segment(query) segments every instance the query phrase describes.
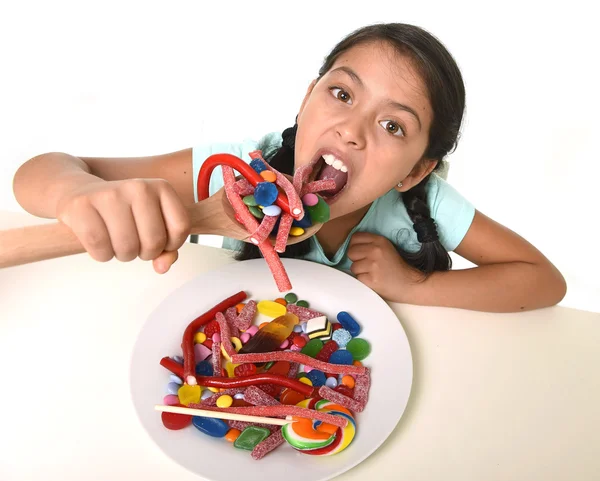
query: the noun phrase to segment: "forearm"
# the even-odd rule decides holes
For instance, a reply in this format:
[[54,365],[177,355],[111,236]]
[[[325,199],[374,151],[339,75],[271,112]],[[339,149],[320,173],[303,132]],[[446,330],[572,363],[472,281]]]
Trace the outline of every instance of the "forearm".
[[469,269],[433,273],[428,279],[415,286],[410,302],[415,304],[451,307],[490,312],[515,312],[535,309],[554,305],[561,301],[566,291],[566,285],[562,276],[550,262],[537,264],[522,262],[506,263],[485,265]]
[[79,158],[63,153],[49,153],[32,158],[20,167],[15,174],[13,182],[13,189],[16,199],[25,210],[39,217],[56,218],[56,205],[64,194],[79,186],[92,182],[97,182],[102,180],[91,174],[88,165]]

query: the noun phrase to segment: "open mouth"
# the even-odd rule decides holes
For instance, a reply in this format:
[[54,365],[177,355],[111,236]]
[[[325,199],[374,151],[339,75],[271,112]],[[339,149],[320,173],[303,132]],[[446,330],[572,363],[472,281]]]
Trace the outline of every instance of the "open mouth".
[[316,160],[310,180],[327,180],[331,179],[335,181],[335,188],[330,190],[323,191],[319,193],[327,203],[331,203],[336,200],[348,184],[348,169],[342,160],[338,158],[334,155],[329,153],[325,153]]

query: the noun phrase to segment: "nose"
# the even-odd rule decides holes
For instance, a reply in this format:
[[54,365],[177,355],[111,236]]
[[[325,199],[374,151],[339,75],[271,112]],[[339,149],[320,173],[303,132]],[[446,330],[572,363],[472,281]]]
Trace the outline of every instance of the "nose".
[[337,134],[341,140],[351,148],[360,149],[364,148],[366,141],[363,123],[358,115],[349,115],[336,125]]

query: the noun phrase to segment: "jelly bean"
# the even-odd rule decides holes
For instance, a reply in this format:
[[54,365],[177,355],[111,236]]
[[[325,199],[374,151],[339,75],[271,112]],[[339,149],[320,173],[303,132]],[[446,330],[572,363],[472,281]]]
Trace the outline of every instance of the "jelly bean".
[[285,339],[287,340],[284,340],[282,344],[280,345],[280,349],[284,349],[288,348],[289,344],[289,340]]
[[251,336],[255,335],[258,331],[258,326],[254,325],[251,326],[244,332],[250,334],[250,336]]
[[[194,348],[195,358],[196,363],[202,361],[206,359],[210,356],[212,355],[212,350],[207,347],[203,344],[195,344]],[[214,334],[217,336],[220,334]]]
[[268,169],[267,168],[262,160],[258,159],[252,159],[249,165],[252,169],[259,174],[264,171]]
[[179,400],[178,396],[173,394],[168,394],[170,395],[166,395],[163,400],[163,404],[168,405],[179,405]]
[[300,300],[296,302],[296,306],[308,308],[309,307],[309,303],[306,301],[304,300]]
[[179,430],[184,428],[188,426],[192,423],[192,417],[191,415],[162,412],[161,415],[161,419],[163,424],[167,429],[174,430]]
[[183,382],[182,379],[178,376],[174,374],[171,374],[169,378],[170,380],[170,382],[172,382],[176,383],[180,385],[184,383]]
[[280,215],[282,210],[279,206],[275,205],[269,205],[271,206],[264,207],[263,212],[265,215],[270,216],[276,217]]
[[195,344],[199,343],[203,343],[206,339],[206,334],[203,332],[197,332],[194,337],[194,342]]
[[284,306],[288,305],[287,304],[287,300],[286,302],[284,298],[278,298],[273,301]]
[[173,360],[178,363],[181,364],[185,363],[184,362],[184,358],[181,356],[173,356]]
[[312,369],[310,373],[308,373],[308,378],[312,381],[312,385],[315,387],[319,387],[325,384],[326,380],[326,376],[323,372],[316,369]]
[[285,315],[287,311],[286,307],[282,305],[272,301],[263,300],[263,301],[258,302],[257,307],[257,311],[261,314],[270,317],[276,318]]
[[348,365],[352,365],[354,359],[353,358],[352,353],[347,350],[336,350],[331,356],[328,363],[337,364]]
[[293,345],[301,349],[305,346],[306,346],[307,342],[302,336],[295,336],[293,340]]
[[314,223],[324,223],[328,221],[330,216],[330,210],[328,205],[322,198],[317,196],[318,200],[317,204],[312,206],[307,206],[306,209]]
[[217,407],[222,408],[227,408],[231,406],[233,402],[233,398],[231,396],[227,395],[222,395],[217,399],[216,403]]
[[298,298],[296,294],[289,292],[291,293],[286,294],[285,297],[286,302],[290,303],[294,303],[297,302]]
[[195,368],[195,372],[197,375],[204,376],[213,376],[213,369],[212,362],[208,360],[204,360],[196,364]]
[[289,232],[289,235],[296,237],[304,234],[304,229],[300,227],[292,227]]
[[262,211],[256,206],[249,206],[248,208],[251,214],[256,218],[260,219],[264,218],[264,215]]
[[365,340],[361,338],[354,338],[347,344],[346,348],[352,355],[354,359],[360,361],[366,358],[370,354],[371,350],[370,344]]
[[247,332],[241,333],[240,340],[242,343],[243,344],[247,343],[251,337],[251,335]]
[[221,338],[220,333],[215,333],[214,335],[213,333],[212,339],[213,343],[219,343],[221,342]]
[[355,384],[355,380],[352,376],[348,375],[344,375],[342,378],[341,383],[346,386],[350,388],[354,388]]
[[201,393],[201,387],[198,385],[184,385],[180,387],[177,394],[180,400],[180,403],[186,406],[192,403],[197,403],[200,401]]
[[256,445],[257,445],[265,439],[270,435],[270,430],[266,428],[262,427],[254,426],[249,426],[238,436],[234,443],[234,447],[241,449],[248,450],[252,451]]
[[276,174],[268,170],[265,170],[261,172],[260,175],[265,181],[273,183],[276,181]]
[[337,342],[340,348],[345,348],[348,343],[352,340],[352,336],[348,330],[342,328],[334,331],[332,335],[332,339]]
[[207,389],[203,391],[202,390],[201,400],[204,400],[209,398],[213,396],[214,393],[211,390]]
[[212,339],[213,335],[216,333],[220,333],[220,327],[217,321],[215,320],[211,320],[210,322],[206,324],[204,328],[204,332],[208,339]]
[[254,196],[258,204],[265,207],[273,204],[277,198],[279,192],[275,184],[270,182],[259,182],[255,187]]
[[238,438],[241,433],[241,431],[233,428],[229,430],[225,436],[226,440],[232,443]]
[[319,339],[313,339],[308,342],[302,349],[301,353],[309,356],[314,358],[320,351],[323,347],[323,342]]
[[338,313],[337,318],[344,328],[354,337],[355,337],[359,334],[361,329],[360,326],[348,312],[342,311]]
[[312,380],[307,375],[299,379],[299,381],[310,386],[313,386]]
[[225,436],[230,429],[227,423],[221,419],[213,418],[208,418],[200,416],[192,416],[192,422],[195,427],[203,433],[213,437],[221,438]]
[[180,387],[181,385],[175,382],[169,382],[167,385],[167,386],[166,390],[168,394],[177,395]]
[[315,206],[318,202],[318,196],[313,193],[307,193],[309,194],[305,194],[302,198],[302,203],[306,206],[310,207]]
[[326,380],[325,385],[330,388],[333,389],[337,387],[338,383],[336,378],[334,377],[328,377]]

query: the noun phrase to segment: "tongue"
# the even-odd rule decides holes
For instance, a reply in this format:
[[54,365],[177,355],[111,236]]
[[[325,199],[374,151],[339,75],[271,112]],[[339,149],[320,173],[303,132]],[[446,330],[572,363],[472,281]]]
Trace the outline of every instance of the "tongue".
[[326,164],[318,176],[318,180],[325,180],[332,179],[335,181],[336,187],[331,190],[324,191],[322,192],[328,195],[334,195],[338,193],[345,185],[347,181],[348,174],[336,169],[332,166]]

